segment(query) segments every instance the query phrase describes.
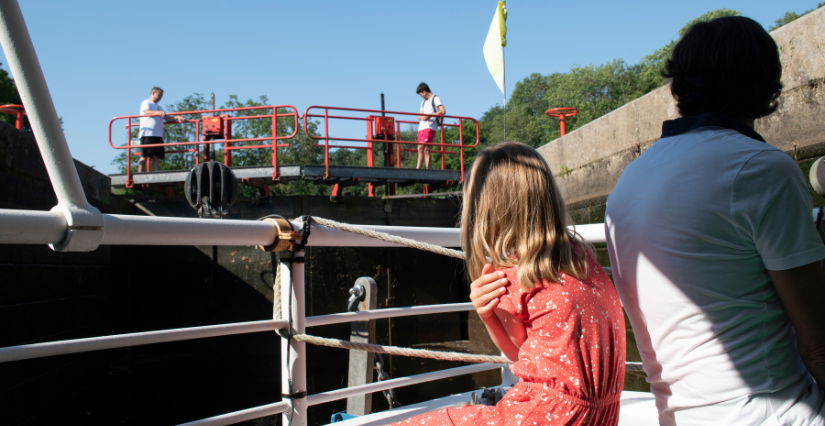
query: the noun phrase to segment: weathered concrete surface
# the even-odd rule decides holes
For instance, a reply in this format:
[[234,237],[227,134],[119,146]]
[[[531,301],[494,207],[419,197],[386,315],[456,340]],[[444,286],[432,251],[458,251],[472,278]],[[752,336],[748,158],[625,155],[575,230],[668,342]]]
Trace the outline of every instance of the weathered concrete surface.
[[[116,329],[111,316],[112,280],[115,271],[112,266],[113,248],[102,247],[92,253],[56,253],[44,245],[0,245],[0,347],[109,334]],[[3,425],[45,424],[49,415],[61,412],[99,388],[107,376],[106,362],[111,353],[102,351],[20,361],[0,364],[0,411]],[[30,134],[18,130],[4,122],[0,122],[0,209],[48,210],[56,204],[56,198],[35,140]],[[75,161],[84,189],[91,203],[105,212],[111,212],[109,177]]]
[[[48,210],[58,204],[38,147],[32,135],[17,129],[5,122],[0,121],[0,179],[0,187],[2,187],[2,208]],[[85,193],[91,204],[100,209],[107,210],[105,204],[109,202],[111,187],[110,180],[107,176],[76,160],[75,165]]]
[[[558,183],[567,204],[573,208],[602,202],[615,185],[624,167],[659,139],[662,121],[678,118],[678,112],[668,86],[664,86],[570,133],[539,148],[553,171],[561,176]],[[825,44],[825,8],[821,8],[771,33],[778,45],[783,67],[783,93],[779,100],[779,107],[775,113],[756,122],[756,129],[768,142],[800,160],[825,153]]]

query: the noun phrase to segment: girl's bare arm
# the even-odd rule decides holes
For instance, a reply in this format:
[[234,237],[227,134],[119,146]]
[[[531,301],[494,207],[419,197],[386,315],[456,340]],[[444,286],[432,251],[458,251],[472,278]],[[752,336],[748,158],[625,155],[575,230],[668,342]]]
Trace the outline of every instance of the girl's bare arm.
[[500,301],[499,297],[507,290],[503,287],[507,282],[502,271],[493,272],[490,264],[484,266],[481,276],[472,283],[470,298],[479,316],[484,323],[493,341],[506,357],[517,362],[519,348],[526,338],[526,332],[524,324],[519,319],[500,309],[496,309]]

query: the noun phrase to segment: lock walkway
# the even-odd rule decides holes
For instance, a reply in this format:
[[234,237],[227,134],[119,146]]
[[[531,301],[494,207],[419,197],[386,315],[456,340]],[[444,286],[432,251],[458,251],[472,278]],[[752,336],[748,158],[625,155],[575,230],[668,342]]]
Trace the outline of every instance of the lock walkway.
[[[420,183],[425,184],[451,186],[459,182],[461,175],[459,170],[439,169],[414,169],[383,167],[341,166],[329,166],[329,175],[325,180],[325,165],[305,165],[302,171],[299,165],[279,165],[280,180],[272,180],[275,167],[270,166],[248,166],[231,168],[238,180],[247,179],[267,185],[272,185],[298,180],[310,181],[316,184],[329,184],[366,182],[375,184],[396,183],[402,186]],[[169,186],[178,186],[183,185],[190,170],[185,170],[131,173],[134,185],[151,184]],[[109,175],[112,187],[125,188],[128,178],[126,173]]]

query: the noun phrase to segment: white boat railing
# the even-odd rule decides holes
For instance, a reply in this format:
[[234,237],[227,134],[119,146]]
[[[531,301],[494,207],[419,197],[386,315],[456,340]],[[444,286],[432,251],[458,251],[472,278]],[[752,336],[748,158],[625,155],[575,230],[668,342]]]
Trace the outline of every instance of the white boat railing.
[[[89,204],[83,192],[75,166],[19,6],[15,0],[0,0],[0,41],[32,126],[33,132],[58,200],[58,205],[49,212],[0,209],[0,244],[47,244],[57,251],[93,251],[100,245],[271,245],[279,232],[275,224],[263,221],[188,219],[184,218],[131,216],[102,214]],[[0,348],[0,363],[73,353],[236,334],[288,330],[290,335],[303,333],[306,327],[383,318],[465,311],[473,309],[469,303],[409,307],[305,317],[304,270],[303,251],[298,251],[290,267],[280,263],[281,317],[269,320],[155,331],[40,343]],[[191,422],[185,425],[226,425],[282,413],[285,425],[306,426],[308,406],[361,394],[499,368],[501,364],[477,364],[394,379],[310,395],[306,395],[306,344],[292,339],[281,339],[283,400],[264,405]],[[369,226],[361,227],[446,247],[460,247],[458,228],[438,228]],[[313,224],[312,235],[305,246],[394,247],[398,245]],[[603,224],[576,226],[577,232],[590,242],[604,242]],[[292,222],[296,229],[301,229],[301,222]],[[439,401],[453,400],[449,397]]]

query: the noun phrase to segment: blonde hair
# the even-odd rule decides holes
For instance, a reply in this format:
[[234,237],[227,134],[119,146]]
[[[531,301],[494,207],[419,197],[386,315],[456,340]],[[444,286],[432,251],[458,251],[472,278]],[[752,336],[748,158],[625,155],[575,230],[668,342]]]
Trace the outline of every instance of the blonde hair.
[[471,280],[478,278],[485,264],[490,263],[496,268],[518,266],[518,280],[522,288],[529,290],[545,279],[552,282],[559,282],[561,272],[578,279],[586,278],[588,270],[587,254],[591,247],[577,237],[574,231],[567,228],[572,223],[548,165],[541,155],[533,148],[519,142],[504,142],[480,151],[474,162],[464,187],[461,232],[462,247],[466,255],[466,269]]

